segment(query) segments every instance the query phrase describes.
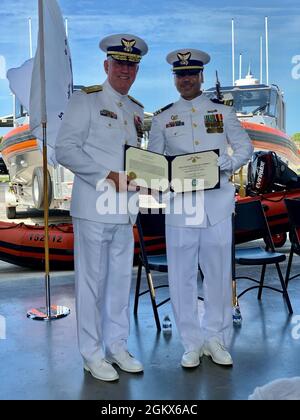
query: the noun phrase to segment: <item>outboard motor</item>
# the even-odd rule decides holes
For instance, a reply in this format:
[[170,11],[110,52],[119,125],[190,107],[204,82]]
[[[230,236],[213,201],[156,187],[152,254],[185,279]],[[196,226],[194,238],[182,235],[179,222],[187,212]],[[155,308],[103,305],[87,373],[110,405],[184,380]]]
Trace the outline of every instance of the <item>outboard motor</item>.
[[287,164],[280,159],[275,152],[258,151],[253,153],[252,158],[248,166],[248,189],[250,194],[261,194],[276,191],[280,191],[291,188],[300,188],[300,179],[295,172],[290,169]]

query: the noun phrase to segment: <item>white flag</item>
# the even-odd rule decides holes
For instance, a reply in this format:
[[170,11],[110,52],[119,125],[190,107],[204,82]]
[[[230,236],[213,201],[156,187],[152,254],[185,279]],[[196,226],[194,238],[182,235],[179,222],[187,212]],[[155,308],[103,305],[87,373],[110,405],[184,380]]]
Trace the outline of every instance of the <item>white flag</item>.
[[33,63],[33,59],[29,59],[19,67],[15,68],[9,69],[7,73],[7,78],[9,81],[10,90],[12,91],[26,110],[29,111],[30,91],[31,81],[32,77]]
[[[39,27],[39,33],[38,46],[34,60],[31,85],[29,110],[31,131],[38,139],[42,141],[43,103],[45,103],[46,109],[47,131],[48,161],[57,164],[54,155],[54,150],[56,138],[67,103],[73,91],[73,82],[71,57],[63,19],[62,15],[56,0],[42,0],[43,12],[43,28]],[[45,55],[44,69],[41,68],[41,54]],[[43,72],[45,72],[45,89],[43,89]],[[42,29],[44,33],[44,42],[42,42],[41,33]]]

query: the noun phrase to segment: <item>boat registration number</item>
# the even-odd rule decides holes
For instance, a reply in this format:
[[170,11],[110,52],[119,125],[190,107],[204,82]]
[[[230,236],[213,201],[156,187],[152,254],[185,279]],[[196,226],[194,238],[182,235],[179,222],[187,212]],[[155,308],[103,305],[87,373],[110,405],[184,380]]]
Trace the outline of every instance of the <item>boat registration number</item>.
[[[45,235],[39,234],[30,234],[28,239],[30,240],[28,241],[39,242],[44,242],[45,240]],[[49,242],[58,243],[62,243],[63,241],[63,237],[59,235],[49,235]]]

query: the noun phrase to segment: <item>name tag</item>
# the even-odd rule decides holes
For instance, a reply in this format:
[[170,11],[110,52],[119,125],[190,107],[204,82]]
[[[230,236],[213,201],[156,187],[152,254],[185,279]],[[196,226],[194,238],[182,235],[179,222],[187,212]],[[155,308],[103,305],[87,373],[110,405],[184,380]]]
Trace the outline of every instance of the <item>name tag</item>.
[[101,110],[100,112],[100,115],[106,117],[113,119],[118,119],[117,113],[116,115],[114,112],[107,110],[103,109],[105,110]]
[[179,120],[180,121],[172,121],[166,124],[166,128],[178,127],[179,126],[184,126],[185,124],[184,122]]

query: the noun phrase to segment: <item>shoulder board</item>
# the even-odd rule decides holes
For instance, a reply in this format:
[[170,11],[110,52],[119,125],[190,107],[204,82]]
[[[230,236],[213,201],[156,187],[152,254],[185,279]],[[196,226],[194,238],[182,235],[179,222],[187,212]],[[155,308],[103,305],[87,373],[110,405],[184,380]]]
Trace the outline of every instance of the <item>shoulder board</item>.
[[220,100],[216,98],[211,99],[209,100],[214,103],[223,105],[228,106],[233,106],[233,100]]
[[128,98],[133,102],[139,106],[143,108],[145,107],[138,101],[134,98],[132,96],[128,95]]
[[93,93],[99,92],[103,90],[103,87],[100,85],[92,85],[94,86],[89,86],[82,89],[82,91],[83,91],[88,94]]
[[215,98],[210,99],[211,102],[218,104],[223,104],[223,101],[219,99]]
[[158,115],[163,112],[172,107],[174,103],[171,103],[166,106],[162,108],[154,113],[154,116]]

